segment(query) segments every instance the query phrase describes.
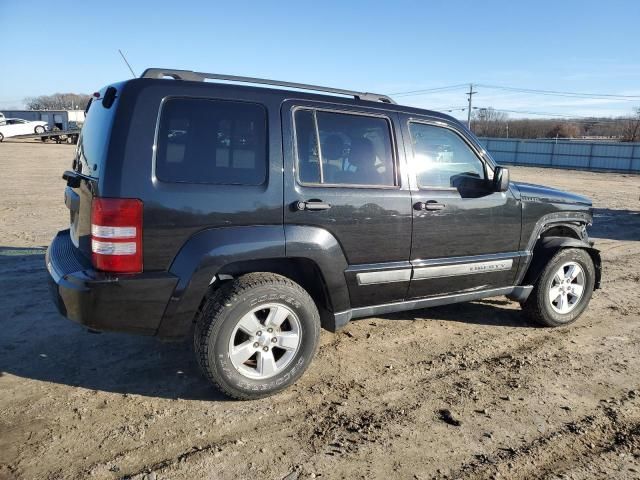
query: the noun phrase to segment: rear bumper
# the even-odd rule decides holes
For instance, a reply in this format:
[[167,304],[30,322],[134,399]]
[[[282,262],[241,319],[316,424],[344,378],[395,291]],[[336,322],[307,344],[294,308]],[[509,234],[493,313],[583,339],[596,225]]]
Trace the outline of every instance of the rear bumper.
[[156,334],[168,302],[177,283],[177,277],[165,272],[115,276],[96,271],[92,267],[89,261],[80,254],[71,241],[68,229],[58,233],[47,250],[45,259],[49,277],[50,288],[55,303],[60,313],[72,320],[95,330],[117,331],[151,335]]

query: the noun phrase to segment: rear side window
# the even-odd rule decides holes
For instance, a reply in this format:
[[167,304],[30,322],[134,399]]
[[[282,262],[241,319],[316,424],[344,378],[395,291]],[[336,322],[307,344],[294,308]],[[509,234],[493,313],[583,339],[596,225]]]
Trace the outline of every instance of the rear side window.
[[259,185],[265,182],[267,171],[267,118],[264,106],[251,103],[191,98],[173,98],[166,101],[163,106],[158,131],[156,157],[156,175],[161,181],[170,182],[239,185]]
[[295,113],[298,178],[301,183],[312,184],[371,186],[396,186],[393,152],[389,121],[385,118],[380,117],[315,110],[299,109]]

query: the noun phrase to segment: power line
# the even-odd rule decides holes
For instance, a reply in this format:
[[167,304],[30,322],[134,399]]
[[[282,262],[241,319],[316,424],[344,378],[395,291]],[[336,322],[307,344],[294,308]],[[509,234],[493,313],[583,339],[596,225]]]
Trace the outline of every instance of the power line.
[[[629,101],[640,100],[640,95],[631,95],[607,93],[593,93],[552,90],[535,89],[500,85],[478,83],[474,86],[478,87],[508,91],[518,93],[528,93],[534,95],[543,95],[564,97],[573,98],[598,99],[621,100]],[[469,86],[467,84],[457,84],[432,88],[398,92],[390,94],[397,97],[427,95],[425,94],[439,93],[445,91],[458,89]]]
[[441,108],[429,108],[432,110],[442,112],[443,112],[463,111],[467,110],[468,106],[449,106],[451,107]]
[[539,95],[545,95],[566,97],[573,98],[611,99],[630,100],[640,100],[640,95],[629,95],[605,93],[594,93],[574,92],[564,91],[548,90],[534,89],[486,84],[477,84],[479,87],[509,91],[534,94]]
[[397,97],[408,96],[414,96],[425,94],[436,93],[448,90],[452,90],[457,89],[468,86],[468,84],[457,84],[453,85],[431,88],[408,91],[397,92],[389,94]]

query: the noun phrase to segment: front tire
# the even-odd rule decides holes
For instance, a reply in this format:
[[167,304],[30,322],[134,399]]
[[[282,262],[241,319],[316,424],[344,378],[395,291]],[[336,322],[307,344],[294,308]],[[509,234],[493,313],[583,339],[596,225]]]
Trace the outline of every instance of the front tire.
[[241,400],[259,399],[281,391],[296,382],[308,367],[318,348],[320,332],[320,317],[314,302],[307,292],[297,284],[284,276],[268,273],[251,273],[229,282],[209,296],[196,324],[194,335],[194,348],[199,363],[206,377],[228,396]]
[[535,285],[528,299],[523,305],[523,312],[527,318],[544,326],[555,327],[571,324],[584,312],[591,298],[595,282],[595,270],[593,262],[588,252],[582,249],[567,248],[559,251],[553,256],[544,269]]
[[39,125],[37,126],[36,126],[34,130],[35,134],[41,134],[45,132],[45,128],[43,126]]

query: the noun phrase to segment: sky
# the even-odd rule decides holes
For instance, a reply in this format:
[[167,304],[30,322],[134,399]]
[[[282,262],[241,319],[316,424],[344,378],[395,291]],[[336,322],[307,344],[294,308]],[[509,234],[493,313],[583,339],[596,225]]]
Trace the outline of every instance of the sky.
[[[381,2],[317,0],[313,1],[251,2],[115,0],[98,2],[92,0],[60,2],[61,8],[50,8],[23,0],[0,0],[0,29],[3,39],[0,60],[0,109],[22,106],[25,97],[61,92],[90,93],[109,83],[132,76],[117,51],[122,48],[137,75],[152,66],[270,78],[396,95],[397,102],[440,111],[466,107],[468,83],[475,83],[474,107],[508,110],[510,117],[542,118],[536,113],[583,116],[628,116],[640,103],[640,50],[638,46],[639,0],[580,1],[564,0],[527,2],[509,1],[405,1]],[[636,98],[553,96],[499,89],[494,87],[621,95]],[[453,86],[457,87],[413,96],[401,92]],[[453,110],[452,114],[463,119],[467,111]]]

